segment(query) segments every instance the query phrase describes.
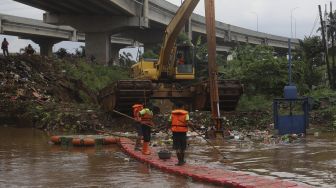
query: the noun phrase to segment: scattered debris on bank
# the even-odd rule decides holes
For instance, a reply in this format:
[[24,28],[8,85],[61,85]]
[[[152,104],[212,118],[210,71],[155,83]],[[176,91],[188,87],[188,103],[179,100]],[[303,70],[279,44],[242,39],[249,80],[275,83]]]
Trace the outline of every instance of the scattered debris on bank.
[[[133,122],[121,117],[111,116],[111,114],[101,111],[97,99],[97,91],[91,84],[85,83],[80,79],[81,76],[73,77],[63,68],[69,65],[75,69],[75,63],[56,60],[49,60],[42,59],[38,56],[17,56],[8,58],[0,58],[0,119],[2,123],[9,124],[14,124],[25,127],[34,127],[55,133],[68,132],[74,133],[93,132],[97,130],[108,130],[114,132],[118,131],[123,132],[134,132]],[[223,125],[227,132],[227,139],[268,143],[291,142],[301,137],[298,135],[290,135],[282,137],[275,137],[272,130],[274,130],[271,109],[270,111],[232,112],[222,114],[223,118]],[[191,122],[197,131],[204,135],[212,123],[210,112],[190,112]],[[169,114],[159,114],[155,117],[156,127],[154,131],[158,137],[167,133],[168,120]],[[319,124],[326,120],[318,113],[312,113],[311,118],[311,122]],[[201,140],[201,138],[195,132],[191,132],[188,136]],[[336,128],[336,117],[334,117],[334,123]]]
[[0,117],[3,123],[12,123],[25,127],[32,126],[49,131],[64,132],[68,131],[75,132],[80,132],[102,128],[105,113],[100,112],[95,93],[91,92],[81,81],[73,79],[65,75],[65,71],[60,69],[58,63],[51,61],[43,60],[38,56],[16,56],[6,59],[0,59],[0,78],[1,82],[0,95]]

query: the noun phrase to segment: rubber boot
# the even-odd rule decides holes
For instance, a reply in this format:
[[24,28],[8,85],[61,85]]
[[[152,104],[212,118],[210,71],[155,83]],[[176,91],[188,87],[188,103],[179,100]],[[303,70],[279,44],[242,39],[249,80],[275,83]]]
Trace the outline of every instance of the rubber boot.
[[181,163],[183,164],[187,163],[186,162],[184,159],[185,154],[183,150],[181,153]]
[[141,138],[137,138],[136,141],[134,149],[136,151],[141,151]]
[[144,142],[143,145],[142,154],[145,155],[150,155],[151,153],[149,146],[149,142]]
[[178,166],[182,166],[183,164],[182,158],[182,154],[179,152],[177,152],[176,155],[178,159],[178,163],[174,165]]

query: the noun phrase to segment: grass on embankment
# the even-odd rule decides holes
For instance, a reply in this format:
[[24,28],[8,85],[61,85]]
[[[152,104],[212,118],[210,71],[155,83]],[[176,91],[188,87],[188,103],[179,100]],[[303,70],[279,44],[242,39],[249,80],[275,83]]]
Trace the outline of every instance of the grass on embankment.
[[118,66],[106,66],[91,64],[87,63],[82,60],[77,60],[79,61],[72,62],[68,61],[64,61],[60,63],[60,68],[64,70],[68,76],[81,80],[87,87],[96,92],[97,92],[108,85],[116,81],[121,79],[125,79],[129,78],[129,71],[127,68],[123,68]]

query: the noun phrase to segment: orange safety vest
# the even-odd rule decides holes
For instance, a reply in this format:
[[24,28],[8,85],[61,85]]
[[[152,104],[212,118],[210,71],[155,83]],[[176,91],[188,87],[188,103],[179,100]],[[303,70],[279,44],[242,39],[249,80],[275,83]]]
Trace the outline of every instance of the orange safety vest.
[[179,66],[180,65],[184,65],[185,61],[183,58],[180,58],[178,61]]
[[133,115],[134,119],[138,120],[139,122],[141,119],[139,115],[139,112],[143,109],[143,105],[141,104],[135,104],[132,106],[133,110]]
[[188,132],[187,121],[186,122],[186,117],[188,114],[188,112],[184,110],[176,110],[172,111],[171,119],[172,125],[172,129],[171,127],[172,132]]

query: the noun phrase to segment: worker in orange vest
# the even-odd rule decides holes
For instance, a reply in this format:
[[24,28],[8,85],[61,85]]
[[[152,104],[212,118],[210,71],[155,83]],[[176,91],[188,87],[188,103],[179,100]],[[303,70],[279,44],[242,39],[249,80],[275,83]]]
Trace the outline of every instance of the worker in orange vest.
[[143,137],[144,141],[142,150],[142,154],[146,155],[150,155],[151,153],[149,145],[151,138],[151,127],[155,126],[154,125],[153,121],[153,113],[150,109],[145,107],[139,113],[141,120],[141,125]]
[[183,104],[181,103],[176,103],[176,109],[172,111],[170,118],[169,116],[169,120],[171,123],[171,130],[173,134],[173,149],[175,149],[178,160],[178,163],[175,165],[181,166],[185,164],[186,162],[184,159],[185,152],[187,145],[187,137],[188,127],[189,115],[188,111],[184,110],[183,108]]
[[177,56],[178,62],[177,60],[178,65],[184,65],[185,61],[182,53],[178,53]]
[[136,127],[137,135],[135,146],[134,150],[139,151],[141,150],[141,141],[143,136],[142,131],[141,123],[141,118],[139,112],[144,108],[142,103],[137,103],[132,106],[133,112],[133,116],[136,121],[135,122],[134,126]]

